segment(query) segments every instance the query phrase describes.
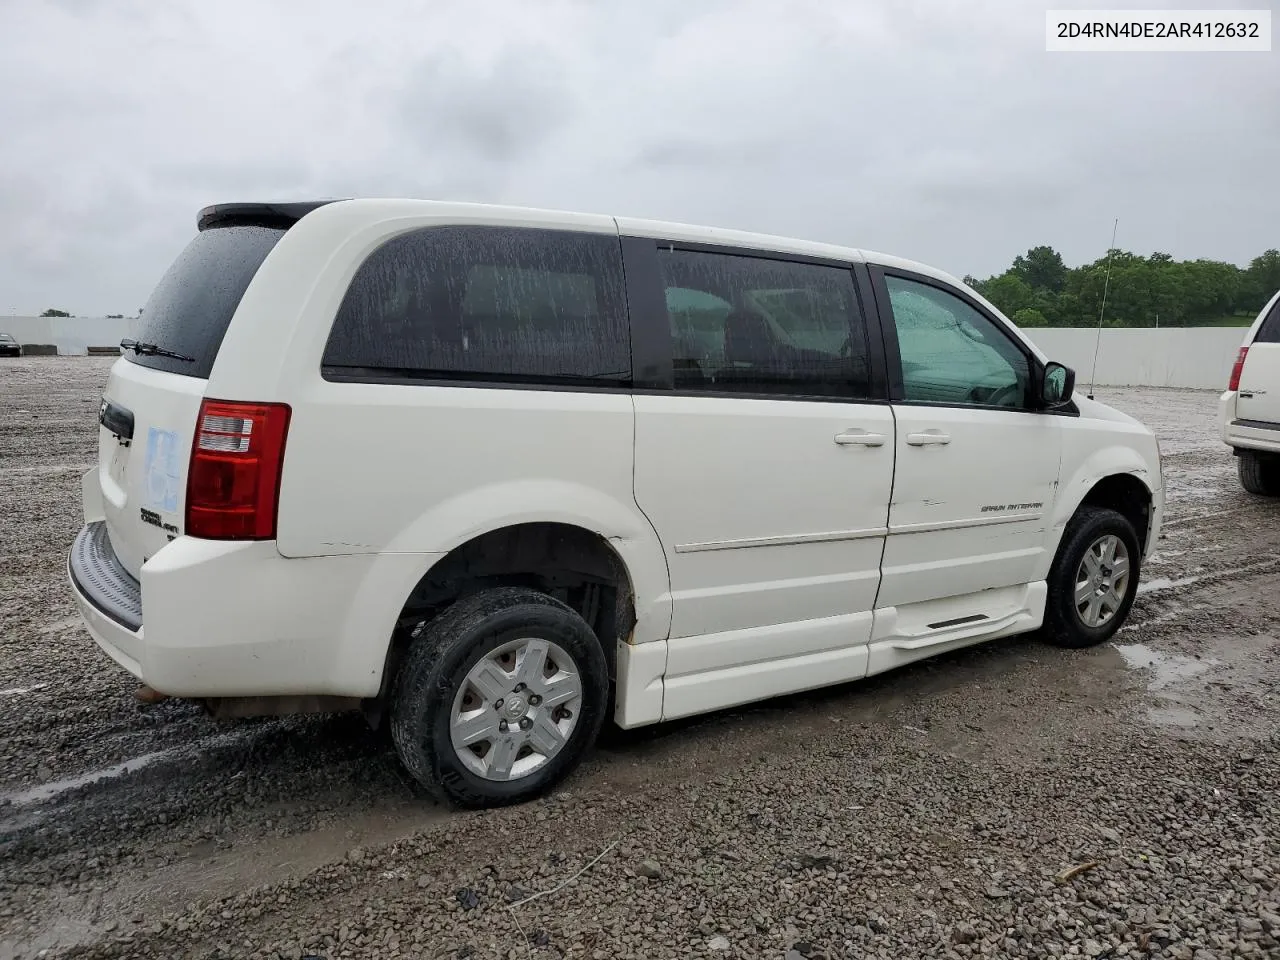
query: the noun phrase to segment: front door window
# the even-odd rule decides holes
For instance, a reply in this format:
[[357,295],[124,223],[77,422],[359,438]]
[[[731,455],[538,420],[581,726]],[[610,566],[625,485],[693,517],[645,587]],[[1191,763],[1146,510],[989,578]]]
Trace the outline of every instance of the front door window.
[[906,402],[1000,407],[1021,409],[1027,406],[1030,375],[1027,357],[991,320],[957,296],[932,285],[895,276],[886,276],[901,356]]

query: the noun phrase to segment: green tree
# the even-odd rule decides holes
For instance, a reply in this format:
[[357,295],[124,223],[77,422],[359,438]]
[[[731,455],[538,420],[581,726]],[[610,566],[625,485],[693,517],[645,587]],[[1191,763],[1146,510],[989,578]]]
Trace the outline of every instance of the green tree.
[[1006,315],[1011,316],[1020,310],[1031,307],[1035,296],[1033,289],[1024,281],[1010,271],[1002,275],[983,282],[979,291]]
[[1056,293],[1062,291],[1067,279],[1068,269],[1060,254],[1050,246],[1041,245],[1029,249],[1026,255],[1015,258],[1010,272],[1020,278],[1033,289],[1044,289]]
[[1072,292],[1066,291],[1055,298],[1052,312],[1042,310],[1041,312],[1058,326],[1073,327],[1090,326],[1089,318],[1078,295]]
[[1069,269],[1051,246],[1039,246],[1016,258],[1008,270],[983,280],[967,275],[964,280],[1022,326],[1036,322],[1033,314],[1022,314],[1023,320],[1016,319],[1022,311],[1035,311],[1050,326],[1093,327],[1101,321],[1108,326],[1192,326],[1227,316],[1253,314],[1280,289],[1280,250],[1269,250],[1253,260],[1247,268],[1215,260],[1176,261],[1170,253],[1156,252],[1147,257],[1127,251],[1115,249],[1093,262]]
[[1022,328],[1041,327],[1047,327],[1049,324],[1045,316],[1038,310],[1034,308],[1024,308],[1015,312],[1012,319],[1017,326]]
[[1103,304],[1104,288],[1109,298],[1110,286],[1107,280],[1106,256],[1099,260],[1070,271],[1064,293],[1072,297],[1076,307],[1070,326],[1092,326],[1098,323]]
[[1162,326],[1181,326],[1186,320],[1185,272],[1182,264],[1173,260],[1172,255],[1156,252],[1149,259],[1151,266],[1151,311],[1150,324],[1155,325],[1157,321]]
[[1255,313],[1280,289],[1280,250],[1269,249],[1251,262],[1242,279],[1239,304],[1240,309]]
[[68,312],[52,308],[48,308],[40,315],[43,317],[70,317],[73,315]]

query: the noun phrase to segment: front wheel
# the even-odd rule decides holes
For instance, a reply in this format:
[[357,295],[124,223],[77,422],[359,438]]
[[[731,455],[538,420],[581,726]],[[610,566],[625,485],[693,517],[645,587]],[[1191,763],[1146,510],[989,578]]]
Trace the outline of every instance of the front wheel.
[[1050,572],[1043,635],[1048,642],[1064,648],[1085,648],[1103,643],[1116,633],[1127,617],[1136,595],[1141,563],[1140,547],[1133,526],[1122,514],[1106,508],[1082,507],[1068,524]]
[[605,716],[609,690],[607,661],[595,633],[575,611],[549,596],[526,588],[497,588],[465,597],[417,631],[396,683],[391,706],[391,732],[399,758],[416,781],[441,800],[465,807],[490,807],[526,801],[550,789],[573,770],[596,739]]

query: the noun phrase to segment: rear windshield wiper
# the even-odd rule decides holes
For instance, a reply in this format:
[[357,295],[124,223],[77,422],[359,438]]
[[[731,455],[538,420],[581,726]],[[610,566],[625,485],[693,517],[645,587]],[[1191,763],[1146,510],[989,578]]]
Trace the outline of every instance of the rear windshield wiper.
[[194,362],[195,358],[164,348],[154,343],[148,342],[142,342],[132,339],[123,339],[120,343],[121,349],[133,350],[136,355],[150,355],[166,357],[188,362]]

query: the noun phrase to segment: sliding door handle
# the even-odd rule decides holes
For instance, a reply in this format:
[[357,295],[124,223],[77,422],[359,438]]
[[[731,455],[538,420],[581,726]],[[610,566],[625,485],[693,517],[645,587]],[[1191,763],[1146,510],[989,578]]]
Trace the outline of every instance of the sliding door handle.
[[951,443],[951,436],[936,430],[930,430],[920,433],[907,434],[906,441],[911,446],[942,445]]
[[884,445],[887,439],[885,435],[869,433],[864,431],[850,431],[836,435],[834,439],[837,444],[844,445],[860,445],[877,447]]

